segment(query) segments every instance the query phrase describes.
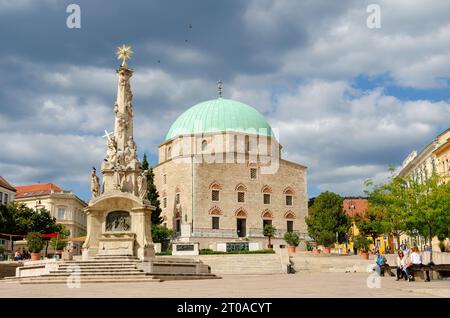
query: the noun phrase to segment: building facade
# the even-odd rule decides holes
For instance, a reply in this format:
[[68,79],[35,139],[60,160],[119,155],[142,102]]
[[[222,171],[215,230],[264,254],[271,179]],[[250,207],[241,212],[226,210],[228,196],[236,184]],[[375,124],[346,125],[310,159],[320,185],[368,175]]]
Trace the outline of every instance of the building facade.
[[66,230],[70,231],[70,237],[77,237],[86,233],[86,215],[83,209],[86,207],[86,203],[80,199],[73,193],[70,191],[61,189],[60,187],[52,183],[48,183],[44,184],[37,184],[18,186],[16,187],[17,191],[15,201],[26,204],[29,207],[34,209],[45,208],[50,212],[51,216],[56,218],[57,223],[62,224]]
[[[406,177],[412,176],[417,182],[422,182],[431,176],[435,172],[441,177],[442,182],[448,182],[450,179],[450,128],[439,135],[420,152],[414,151],[404,160],[399,176]],[[420,237],[411,237],[405,234],[401,236],[401,243],[409,245],[415,243],[422,247],[427,241]],[[439,240],[434,237],[431,244],[433,251],[440,251],[439,244]],[[449,247],[449,242],[447,239],[445,243],[447,250]]]
[[273,244],[287,244],[281,239],[286,231],[297,231],[301,237],[306,237],[306,225],[304,219],[307,214],[307,201],[306,166],[281,159],[281,146],[278,142],[273,130],[261,114],[252,107],[234,100],[219,98],[195,105],[182,114],[172,125],[164,142],[158,146],[158,164],[154,167],[155,181],[160,197],[164,225],[175,230],[182,239],[201,243],[199,247],[215,249],[217,243],[242,241],[257,242],[260,248],[265,248],[268,240],[263,234],[263,227],[267,224],[271,224],[278,230]]
[[450,181],[450,128],[443,133],[438,136],[436,140],[436,146],[434,150],[433,149],[433,154],[436,159],[436,169],[437,173],[441,176],[444,182]]
[[399,176],[406,177],[413,177],[418,182],[422,182],[430,177],[435,172],[439,174],[444,180],[448,180],[450,175],[450,128],[439,135],[422,150],[419,153],[415,150],[408,155],[403,162]]
[[14,200],[14,198],[16,194],[16,188],[14,187],[6,180],[1,176],[0,177],[0,205],[5,205]]

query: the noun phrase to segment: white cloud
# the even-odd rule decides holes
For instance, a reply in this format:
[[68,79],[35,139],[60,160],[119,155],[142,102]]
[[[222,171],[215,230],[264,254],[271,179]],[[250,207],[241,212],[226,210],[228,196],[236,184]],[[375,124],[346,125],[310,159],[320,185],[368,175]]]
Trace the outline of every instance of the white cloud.
[[314,81],[300,86],[294,94],[279,96],[278,101],[278,111],[269,118],[272,126],[280,130],[280,141],[285,147],[287,159],[299,162],[309,167],[309,181],[321,188],[349,188],[345,191],[355,191],[362,194],[362,180],[375,176],[384,174],[390,164],[398,164],[414,145],[424,145],[429,142],[440,132],[438,127],[446,127],[450,121],[450,102],[402,101],[394,97],[384,95],[380,88],[367,92],[359,91],[342,82],[328,82]]

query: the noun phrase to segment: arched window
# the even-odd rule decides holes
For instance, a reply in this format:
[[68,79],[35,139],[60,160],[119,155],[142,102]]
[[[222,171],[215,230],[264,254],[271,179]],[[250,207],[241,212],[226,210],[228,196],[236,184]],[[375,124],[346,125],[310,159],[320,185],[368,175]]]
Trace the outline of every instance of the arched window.
[[221,201],[220,200],[220,191],[222,188],[222,187],[217,181],[213,181],[210,185],[209,187],[211,190],[211,200],[215,202]]
[[261,191],[263,194],[263,202],[265,205],[269,205],[271,202],[271,198],[272,188],[267,185],[265,185],[261,190]]
[[294,219],[296,218],[295,213],[291,211],[287,211],[284,216],[285,219]]
[[286,220],[286,228],[287,232],[293,232],[294,230],[294,219],[296,218],[295,214],[291,211],[287,211],[284,216],[284,217]]
[[235,187],[235,189],[237,192],[237,202],[240,203],[244,203],[245,201],[245,193],[247,190],[247,188],[241,183]]
[[291,187],[287,187],[283,192],[283,193],[285,197],[285,205],[288,206],[292,206],[293,204],[293,198],[294,192],[292,188]]
[[262,218],[265,219],[273,219],[273,215],[271,211],[267,209],[263,211],[261,215]]
[[262,212],[261,216],[263,220],[263,230],[266,225],[272,225],[273,214],[267,209]]
[[211,215],[223,215],[223,213],[221,209],[217,206],[213,206],[213,207],[209,209],[208,214]]
[[170,159],[171,157],[171,150],[172,150],[171,146],[169,146],[167,152],[167,158]]

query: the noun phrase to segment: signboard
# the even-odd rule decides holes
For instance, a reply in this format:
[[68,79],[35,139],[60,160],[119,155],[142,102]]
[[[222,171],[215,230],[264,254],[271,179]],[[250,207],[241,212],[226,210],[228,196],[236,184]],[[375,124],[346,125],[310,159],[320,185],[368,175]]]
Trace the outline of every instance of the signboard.
[[194,251],[194,245],[192,244],[181,244],[183,245],[177,244],[176,246],[176,250],[179,251]]
[[249,249],[249,242],[230,242],[226,243],[226,250],[227,252],[234,251],[248,251]]

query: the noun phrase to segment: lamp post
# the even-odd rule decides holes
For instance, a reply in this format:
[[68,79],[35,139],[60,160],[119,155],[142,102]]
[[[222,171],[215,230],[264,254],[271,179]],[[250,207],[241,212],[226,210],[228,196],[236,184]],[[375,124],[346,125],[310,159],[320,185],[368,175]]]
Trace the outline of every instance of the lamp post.
[[354,223],[353,221],[356,208],[356,207],[351,199],[349,203],[349,210],[353,212],[350,213],[352,217],[352,232],[353,246],[354,254],[356,255],[357,253],[355,249],[355,238],[354,227]]

